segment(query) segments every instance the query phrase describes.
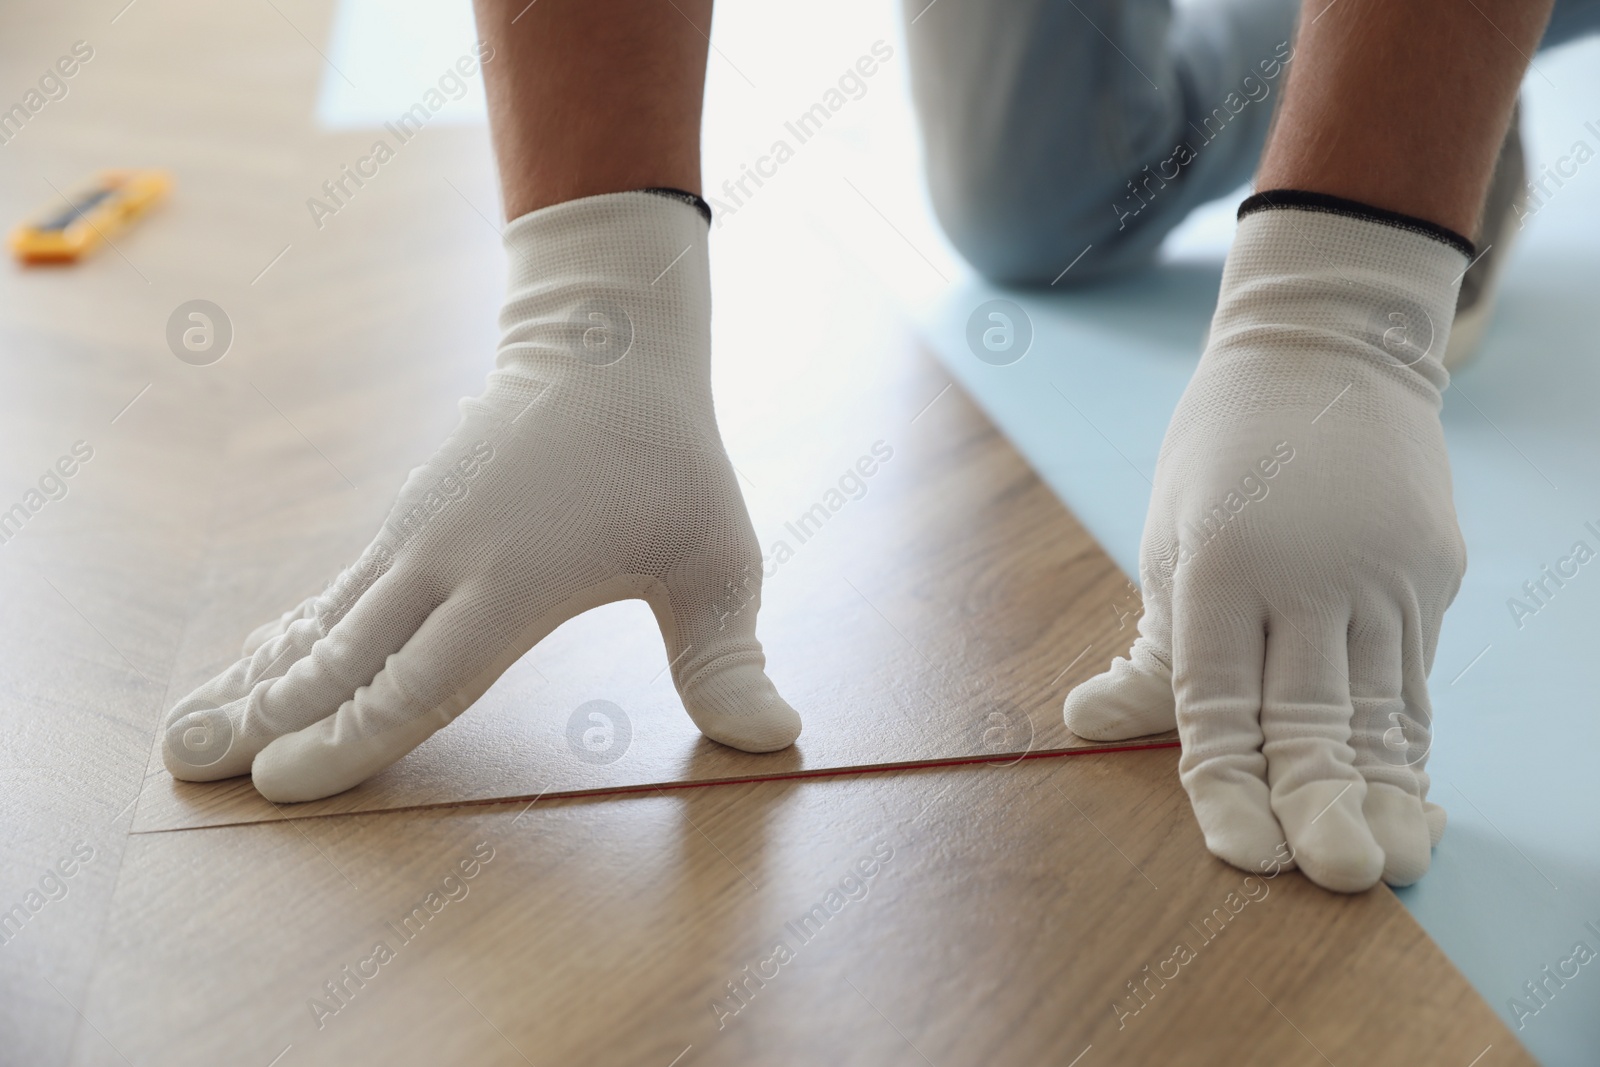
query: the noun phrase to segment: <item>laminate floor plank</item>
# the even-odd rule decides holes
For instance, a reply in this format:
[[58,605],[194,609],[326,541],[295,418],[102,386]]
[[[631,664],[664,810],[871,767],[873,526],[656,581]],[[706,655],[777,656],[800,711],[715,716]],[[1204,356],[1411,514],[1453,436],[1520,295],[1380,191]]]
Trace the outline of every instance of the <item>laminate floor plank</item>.
[[[81,439],[94,455],[0,547],[0,819],[0,1063],[748,1063],[1474,1063],[1529,1063],[1519,1046],[1387,891],[1334,898],[1292,874],[1252,882],[1206,855],[1175,775],[1175,751],[1096,752],[1061,727],[1060,699],[1129,644],[1138,604],[1125,578],[914,340],[869,273],[801,215],[763,206],[714,236],[718,413],[765,551],[793,549],[767,580],[762,628],[773,676],[809,722],[793,753],[751,758],[700,740],[661,673],[666,657],[641,605],[619,604],[578,618],[517,664],[466,717],[370,784],[324,803],[274,810],[241,781],[204,787],[173,784],[151,747],[172,700],[232,661],[243,634],[315,590],[363,548],[408,469],[426,457],[491,364],[502,266],[487,138],[479,126],[433,127],[321,229],[304,201],[371,141],[371,131],[318,129],[312,120],[333,8],[320,0],[220,6],[144,0],[119,12],[69,3],[0,16],[0,65],[39,71],[82,38],[96,56],[0,155],[0,210],[17,219],[101,165],[164,165],[177,177],[172,201],[95,258],[67,271],[0,270],[0,507],[10,507]],[[234,325],[233,348],[209,367],[179,362],[163,337],[173,309],[194,297],[216,301]],[[614,763],[585,763],[567,743],[571,713],[598,698],[624,711],[633,737]],[[894,457],[802,540],[790,531],[880,441]]]
[[1386,889],[1346,898],[1315,889],[1297,873],[1251,878],[1207,855],[1176,776],[1176,752],[1152,751],[803,781],[751,783],[608,798],[352,816],[133,836],[73,1062],[252,1063],[524,1063],[1068,1063],[1092,1048],[1081,1063],[1408,1064],[1533,1062]]
[[[135,813],[136,831],[755,778],[1097,747],[1064,729],[1059,703],[1073,684],[1097,672],[1130,642],[1140,604],[1127,579],[909,334],[902,319],[871,279],[795,218],[779,217],[741,231],[736,248],[713,248],[718,301],[716,386],[728,440],[768,562],[760,631],[775,681],[804,717],[807,730],[793,751],[756,757],[704,741],[680,708],[653,618],[641,601],[610,605],[569,622],[509,670],[467,714],[391,769],[341,796],[287,807],[264,802],[245,779],[199,786],[152,775]],[[235,660],[242,635],[314,592],[364,549],[401,480],[449,430],[457,396],[474,388],[489,365],[493,310],[458,286],[417,301],[433,278],[467,276],[498,292],[495,233],[467,204],[489,196],[484,176],[462,177],[462,152],[488,166],[481,132],[443,129],[437,152],[420,145],[384,189],[419,205],[449,196],[404,235],[366,201],[335,218],[340,233],[279,265],[273,300],[308,329],[263,339],[238,373],[229,461],[195,620],[176,671],[175,691],[184,693]],[[569,743],[579,707],[606,700],[628,720],[631,745],[611,762],[587,761]],[[808,317],[775,336],[767,325],[784,317],[787,292],[812,284]],[[842,475],[866,457],[874,473],[839,487]],[[423,258],[403,250],[417,240],[433,251]],[[781,396],[764,367],[781,366]],[[333,339],[308,324],[338,323]],[[806,279],[826,264],[828,286]],[[1171,734],[1140,742],[1171,745]]]

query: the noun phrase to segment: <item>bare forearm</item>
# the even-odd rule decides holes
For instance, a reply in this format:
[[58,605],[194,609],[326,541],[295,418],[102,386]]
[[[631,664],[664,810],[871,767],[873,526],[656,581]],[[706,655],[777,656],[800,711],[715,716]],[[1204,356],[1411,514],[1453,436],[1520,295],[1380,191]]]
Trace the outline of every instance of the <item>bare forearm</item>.
[[577,197],[655,187],[700,191],[699,133],[712,0],[584,0],[566,3],[556,0],[474,0],[479,36],[494,48],[494,59],[484,67],[490,120],[508,219]]
[[1257,176],[1258,189],[1298,189],[1335,195],[1430,221],[1473,237],[1498,149],[1505,134],[1522,77],[1549,18],[1552,0],[1306,0],[1286,95]]

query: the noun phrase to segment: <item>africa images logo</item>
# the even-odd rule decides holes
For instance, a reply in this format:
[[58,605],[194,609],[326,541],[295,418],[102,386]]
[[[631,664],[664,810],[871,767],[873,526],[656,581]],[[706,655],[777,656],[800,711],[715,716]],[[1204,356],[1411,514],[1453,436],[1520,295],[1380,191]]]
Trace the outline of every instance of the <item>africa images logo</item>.
[[582,761],[598,765],[606,765],[617,761],[625,755],[631,743],[631,720],[625,711],[614,702],[603,700],[590,700],[579,706],[570,714],[566,729],[566,737],[569,750]]

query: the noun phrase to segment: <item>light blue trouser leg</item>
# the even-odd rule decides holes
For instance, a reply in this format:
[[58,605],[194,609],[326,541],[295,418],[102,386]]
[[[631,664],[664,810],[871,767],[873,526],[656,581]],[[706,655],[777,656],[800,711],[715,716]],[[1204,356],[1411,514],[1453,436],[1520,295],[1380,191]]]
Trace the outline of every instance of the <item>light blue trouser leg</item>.
[[1556,0],[1550,23],[1540,46],[1541,51],[1600,31],[1600,3],[1595,0]]
[[[1146,265],[1168,233],[1198,205],[1240,187],[1253,173],[1292,59],[1297,0],[1194,0],[1175,9],[1169,0],[936,0],[904,0],[913,91],[923,137],[932,201],[949,238],[979,271],[994,281],[1046,285],[1088,247],[1062,284],[1081,283]],[[1600,0],[1558,0],[1545,48],[1600,29]]]

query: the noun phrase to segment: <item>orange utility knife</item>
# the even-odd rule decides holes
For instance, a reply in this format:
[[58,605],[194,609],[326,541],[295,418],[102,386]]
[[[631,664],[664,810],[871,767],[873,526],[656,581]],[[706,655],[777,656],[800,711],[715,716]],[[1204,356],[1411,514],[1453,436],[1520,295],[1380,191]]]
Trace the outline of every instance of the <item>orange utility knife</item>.
[[8,242],[13,252],[23,263],[68,263],[77,261],[94,251],[100,243],[144,215],[166,195],[172,186],[170,175],[160,170],[115,169],[102,171],[66,195],[68,205],[50,204],[12,231]]

